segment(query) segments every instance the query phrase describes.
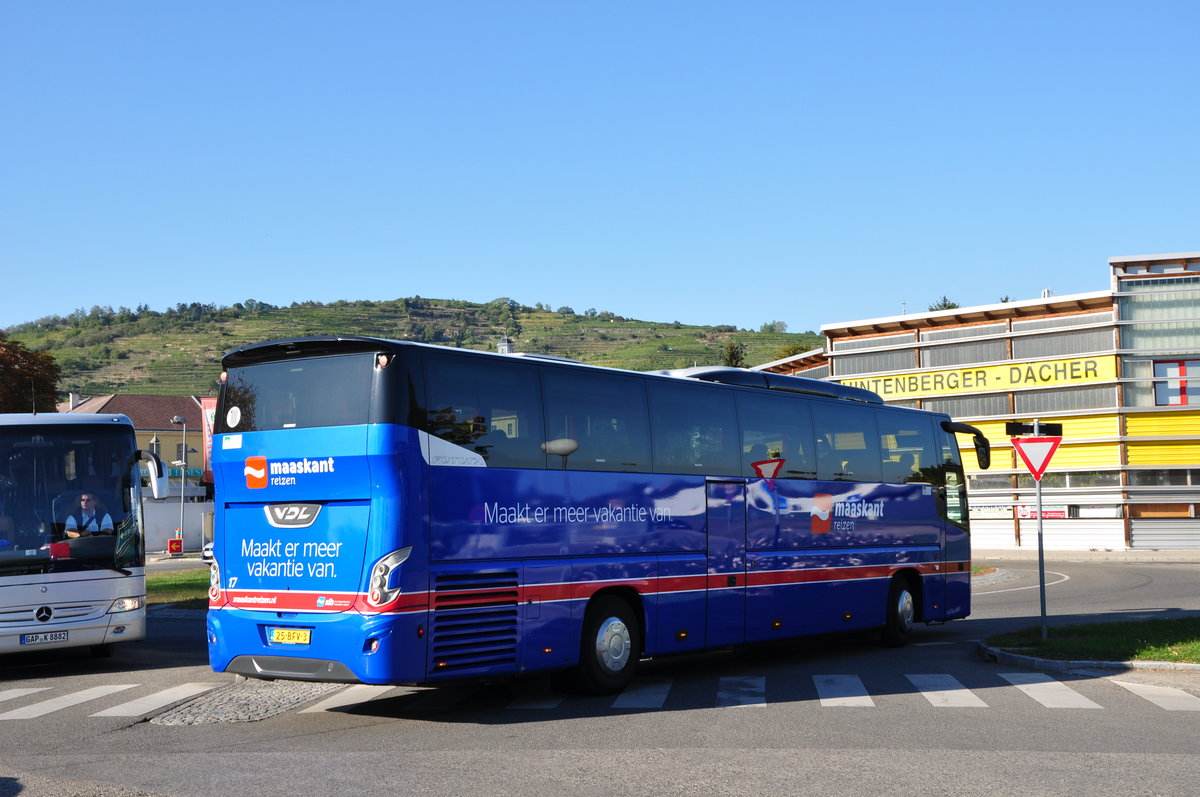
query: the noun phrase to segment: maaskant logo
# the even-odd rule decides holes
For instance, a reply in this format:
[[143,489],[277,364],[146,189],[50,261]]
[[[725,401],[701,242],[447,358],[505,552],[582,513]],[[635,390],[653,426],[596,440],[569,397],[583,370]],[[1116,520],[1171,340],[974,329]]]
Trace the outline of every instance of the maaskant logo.
[[814,494],[811,512],[811,529],[813,534],[826,534],[830,532],[835,518],[853,520],[863,518],[873,520],[882,519],[885,509],[884,500],[865,501],[859,496],[852,496],[847,500],[836,502],[831,494]]
[[247,489],[265,489],[269,484],[273,486],[288,486],[297,484],[296,475],[333,473],[335,469],[335,457],[316,459],[269,460],[263,456],[250,456],[245,460],[244,471]]

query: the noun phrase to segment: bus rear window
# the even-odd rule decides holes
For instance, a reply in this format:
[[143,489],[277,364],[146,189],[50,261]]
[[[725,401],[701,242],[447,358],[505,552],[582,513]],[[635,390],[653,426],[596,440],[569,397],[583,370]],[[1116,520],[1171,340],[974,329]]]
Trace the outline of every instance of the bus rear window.
[[215,426],[215,432],[243,432],[365,424],[369,421],[375,357],[371,352],[261,363],[230,370],[221,391]]

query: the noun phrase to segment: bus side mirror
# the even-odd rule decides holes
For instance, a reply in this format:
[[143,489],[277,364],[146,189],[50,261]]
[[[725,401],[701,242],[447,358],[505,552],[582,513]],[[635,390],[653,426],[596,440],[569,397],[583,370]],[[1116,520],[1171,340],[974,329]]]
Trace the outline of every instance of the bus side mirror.
[[158,456],[151,451],[139,450],[138,455],[140,459],[146,461],[148,465],[150,485],[153,497],[159,499],[166,497],[168,490],[167,475],[162,463]]
[[990,443],[980,430],[967,424],[950,421],[943,421],[940,426],[946,431],[952,433],[959,433],[972,435],[975,452],[980,469],[987,470],[990,466]]

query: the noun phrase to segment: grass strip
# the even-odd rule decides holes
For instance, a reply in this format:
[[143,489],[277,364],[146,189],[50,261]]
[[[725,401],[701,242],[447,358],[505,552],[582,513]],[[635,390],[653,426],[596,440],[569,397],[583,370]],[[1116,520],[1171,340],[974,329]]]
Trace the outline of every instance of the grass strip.
[[1053,660],[1137,661],[1157,661],[1181,663],[1200,663],[1200,618],[1169,619],[1085,624],[1048,628],[1048,639],[1042,641],[1040,626],[992,637],[987,642],[989,646]]
[[149,605],[172,604],[179,608],[192,609],[206,609],[208,604],[207,591],[209,586],[210,572],[209,567],[192,569],[161,571],[147,574],[147,600]]

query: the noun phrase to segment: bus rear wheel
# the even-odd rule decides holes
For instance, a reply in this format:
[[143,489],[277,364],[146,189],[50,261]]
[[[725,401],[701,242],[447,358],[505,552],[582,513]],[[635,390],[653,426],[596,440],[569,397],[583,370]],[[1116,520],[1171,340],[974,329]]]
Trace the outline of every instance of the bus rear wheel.
[[886,608],[886,619],[882,634],[882,640],[885,645],[896,647],[904,645],[910,636],[915,620],[915,601],[907,580],[902,576],[895,576],[890,585]]
[[572,683],[578,690],[588,694],[614,694],[623,690],[633,678],[641,650],[640,628],[633,611],[627,602],[613,596],[601,596],[590,603],[584,619],[579,664],[573,673]]

